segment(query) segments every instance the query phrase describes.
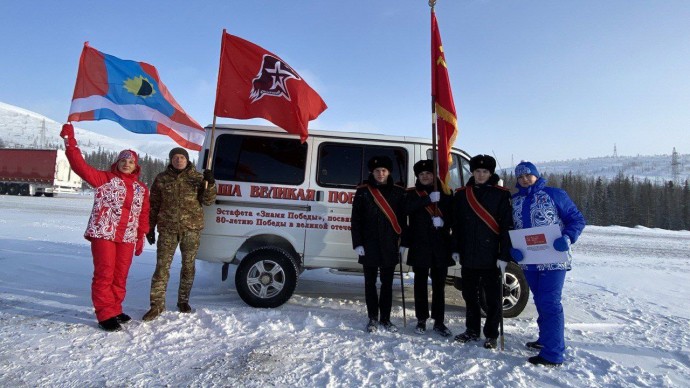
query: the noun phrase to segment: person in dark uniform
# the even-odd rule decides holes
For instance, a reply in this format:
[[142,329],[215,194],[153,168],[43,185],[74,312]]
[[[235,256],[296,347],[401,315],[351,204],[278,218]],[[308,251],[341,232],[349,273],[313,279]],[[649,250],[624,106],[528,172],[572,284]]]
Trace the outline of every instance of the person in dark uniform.
[[481,323],[480,294],[484,294],[486,302],[486,319],[483,332],[486,339],[484,347],[488,349],[496,349],[502,305],[502,277],[496,260],[511,261],[510,251],[511,245],[508,231],[513,227],[512,209],[510,199],[511,195],[508,190],[498,185],[499,177],[495,172],[496,162],[494,158],[488,155],[477,155],[470,160],[470,169],[472,176],[466,185],[456,191],[453,201],[454,208],[452,233],[454,241],[453,257],[461,263],[462,294],[466,304],[466,331],[454,338],[461,343],[479,340]]
[[[392,287],[395,267],[398,263],[399,242],[402,229],[404,189],[394,184],[391,176],[392,160],[386,156],[375,156],[368,161],[369,176],[365,183],[357,188],[353,202],[351,222],[352,245],[359,257],[358,262],[363,265],[365,284],[365,296],[369,321],[367,325],[367,332],[375,332],[378,328],[379,319],[382,326],[390,332],[397,332],[397,328],[390,320],[392,304]],[[376,287],[377,275],[380,276],[381,285],[379,296]]]
[[[450,248],[450,238],[451,196],[434,190],[434,182],[435,178],[432,160],[421,160],[413,166],[416,179],[415,186],[407,189],[404,208],[408,224],[404,229],[402,241],[402,246],[409,249],[407,257],[407,264],[413,267],[414,275],[414,288],[415,314],[418,321],[415,330],[416,334],[424,334],[426,330],[426,321],[430,316],[434,321],[433,330],[446,338],[453,333],[444,325],[445,307],[445,283],[449,267],[455,264],[451,257]],[[430,276],[432,283],[432,292],[431,315],[429,313],[428,290],[428,280]]]

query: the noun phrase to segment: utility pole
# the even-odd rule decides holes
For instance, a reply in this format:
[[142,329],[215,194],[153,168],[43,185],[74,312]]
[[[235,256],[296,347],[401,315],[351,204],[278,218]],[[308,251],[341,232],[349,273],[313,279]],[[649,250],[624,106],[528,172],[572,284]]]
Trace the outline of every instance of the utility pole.
[[680,159],[675,147],[673,147],[673,150],[671,160],[671,170],[673,182],[677,184],[681,182],[679,182],[680,166]]

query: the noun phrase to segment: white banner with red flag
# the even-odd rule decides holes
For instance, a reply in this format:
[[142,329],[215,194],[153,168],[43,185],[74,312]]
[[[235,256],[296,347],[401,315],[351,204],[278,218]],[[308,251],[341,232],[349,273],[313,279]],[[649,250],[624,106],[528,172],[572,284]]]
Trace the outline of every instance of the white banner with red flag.
[[223,31],[216,100],[214,113],[216,116],[240,119],[263,118],[290,133],[299,135],[303,143],[308,135],[308,122],[318,117],[327,107],[321,98],[304,80],[295,70],[279,57],[259,46]]

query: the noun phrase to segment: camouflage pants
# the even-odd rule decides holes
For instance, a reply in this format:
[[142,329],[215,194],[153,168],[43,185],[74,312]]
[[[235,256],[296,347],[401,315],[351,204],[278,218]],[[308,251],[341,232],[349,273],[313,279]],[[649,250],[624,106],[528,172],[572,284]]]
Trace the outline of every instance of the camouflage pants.
[[178,244],[182,255],[182,264],[178,294],[178,303],[188,303],[195,274],[195,259],[200,242],[200,232],[192,230],[177,232],[169,232],[163,231],[159,233],[157,244],[157,261],[156,268],[151,283],[150,302],[152,307],[156,306],[161,308],[165,308],[165,299],[167,286],[169,279],[171,263]]

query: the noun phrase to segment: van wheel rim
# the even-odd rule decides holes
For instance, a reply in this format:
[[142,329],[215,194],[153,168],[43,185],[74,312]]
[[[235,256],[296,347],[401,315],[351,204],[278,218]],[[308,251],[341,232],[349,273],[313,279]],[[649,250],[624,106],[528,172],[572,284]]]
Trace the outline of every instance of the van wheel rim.
[[247,284],[251,293],[257,297],[262,298],[270,298],[279,294],[285,285],[286,277],[284,270],[279,264],[271,260],[262,260],[254,264],[249,270],[247,276]]
[[505,275],[506,276],[505,283],[503,289],[503,309],[509,309],[515,306],[518,302],[520,298],[521,294],[521,290],[519,282],[516,276],[510,273],[506,272]]

